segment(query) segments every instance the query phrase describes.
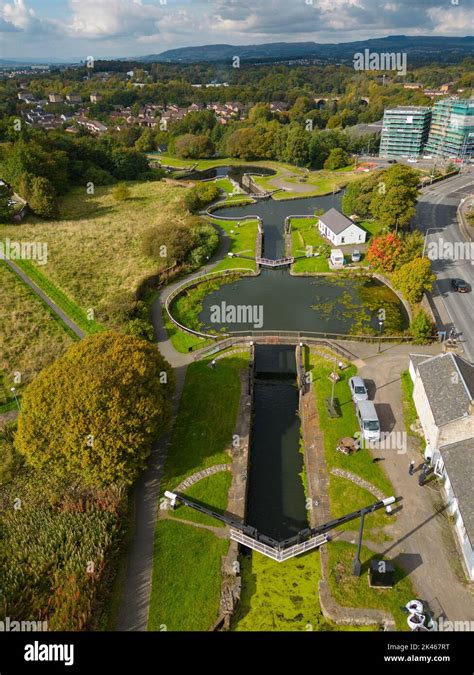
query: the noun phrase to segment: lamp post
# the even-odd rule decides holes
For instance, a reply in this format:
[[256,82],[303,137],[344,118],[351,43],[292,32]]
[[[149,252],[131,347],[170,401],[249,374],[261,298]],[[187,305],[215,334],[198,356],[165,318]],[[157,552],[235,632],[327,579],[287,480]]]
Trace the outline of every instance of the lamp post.
[[383,332],[383,327],[384,323],[382,319],[379,319],[379,324],[380,330],[379,343],[378,350],[379,354],[381,350],[381,339]]
[[19,401],[16,393],[16,389],[15,387],[11,387],[11,391],[13,395],[17,406],[19,411],[21,411],[21,409]]
[[365,511],[361,511],[360,521],[359,536],[358,540],[357,549],[355,557],[353,564],[352,572],[353,576],[359,577],[361,573],[361,563],[360,556],[363,533],[365,515]]

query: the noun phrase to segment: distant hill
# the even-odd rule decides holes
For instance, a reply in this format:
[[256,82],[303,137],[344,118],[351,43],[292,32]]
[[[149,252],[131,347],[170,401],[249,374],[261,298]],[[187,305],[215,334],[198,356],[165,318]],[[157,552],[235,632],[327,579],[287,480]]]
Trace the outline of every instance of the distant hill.
[[136,58],[142,62],[164,62],[185,63],[208,62],[227,62],[237,55],[241,60],[250,62],[303,59],[339,60],[343,61],[352,60],[354,53],[368,49],[375,52],[404,52],[415,61],[443,60],[458,61],[474,54],[474,36],[461,37],[411,36],[398,35],[353,42],[319,44],[314,42],[284,43],[273,43],[258,45],[234,45],[220,44],[172,49],[159,54],[153,54]]

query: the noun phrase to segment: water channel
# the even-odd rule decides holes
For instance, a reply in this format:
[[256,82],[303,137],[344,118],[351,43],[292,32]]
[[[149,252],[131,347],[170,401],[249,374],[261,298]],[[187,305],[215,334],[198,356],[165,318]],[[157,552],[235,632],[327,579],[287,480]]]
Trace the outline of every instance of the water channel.
[[[383,307],[400,332],[408,325],[408,317],[400,300],[387,286],[369,278],[337,277],[331,275],[298,277],[290,275],[288,269],[263,269],[257,277],[244,277],[234,282],[225,284],[205,297],[199,317],[204,330],[225,331],[278,330],[347,333],[356,326],[378,328],[376,310]],[[307,526],[304,489],[302,480],[303,458],[300,448],[299,398],[296,383],[295,347],[279,345],[256,345],[253,418],[250,454],[250,469],[247,500],[247,522],[263,533],[279,540],[292,536]],[[280,201],[269,199],[246,205],[227,208],[221,214],[238,220],[247,215],[260,216],[264,229],[264,256],[275,260],[284,256],[284,218],[293,215],[314,215],[316,209],[340,208],[341,193],[332,195]],[[234,318],[228,321],[222,311],[220,324],[211,322],[215,306],[252,306],[257,312],[236,325]],[[215,176],[230,175],[227,167],[218,167]],[[240,174],[256,168],[239,167]]]

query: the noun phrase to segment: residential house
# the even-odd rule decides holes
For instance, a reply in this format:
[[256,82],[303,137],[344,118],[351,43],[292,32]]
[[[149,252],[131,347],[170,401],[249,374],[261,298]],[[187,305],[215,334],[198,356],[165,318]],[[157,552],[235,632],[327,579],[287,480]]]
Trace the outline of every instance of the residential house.
[[34,96],[31,92],[25,91],[19,91],[17,97],[18,95],[18,99],[28,104],[33,104],[37,102],[37,99],[35,95]]
[[356,224],[350,219],[332,207],[329,211],[319,217],[319,232],[330,241],[333,246],[337,246],[353,244],[360,244],[365,243],[367,234],[365,230]]
[[469,578],[474,581],[474,501],[472,497],[474,476],[474,365],[453,352],[431,357],[414,354],[410,356],[410,364],[409,371],[414,384],[413,398],[426,441],[425,456],[441,481],[443,496],[448,507],[448,512],[453,518],[455,530]]
[[93,103],[97,103],[101,101],[102,100],[102,96],[100,94],[96,93],[92,93],[90,96],[90,102]]
[[414,82],[416,83],[405,83],[403,86],[404,89],[419,89],[423,87],[423,85],[422,83],[418,83]]
[[67,95],[66,96],[66,101],[71,104],[81,104],[82,102],[82,98],[80,95],[74,94],[69,94]]
[[85,128],[92,133],[97,134],[101,134],[107,132],[107,126],[100,122],[95,120],[91,120],[85,117],[77,117],[76,120],[77,124]]
[[52,93],[50,93],[48,98],[50,103],[63,103],[64,100],[62,96],[58,94]]

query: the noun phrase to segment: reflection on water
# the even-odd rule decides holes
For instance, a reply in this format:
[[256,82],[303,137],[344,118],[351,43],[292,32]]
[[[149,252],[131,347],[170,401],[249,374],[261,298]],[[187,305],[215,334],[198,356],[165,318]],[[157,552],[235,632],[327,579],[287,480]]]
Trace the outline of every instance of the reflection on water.
[[307,526],[304,489],[300,474],[303,469],[303,456],[299,449],[300,427],[298,413],[298,392],[295,382],[296,365],[294,347],[256,345],[254,396],[254,413],[250,452],[250,467],[247,509],[247,523],[266,535],[281,540],[293,535]]

